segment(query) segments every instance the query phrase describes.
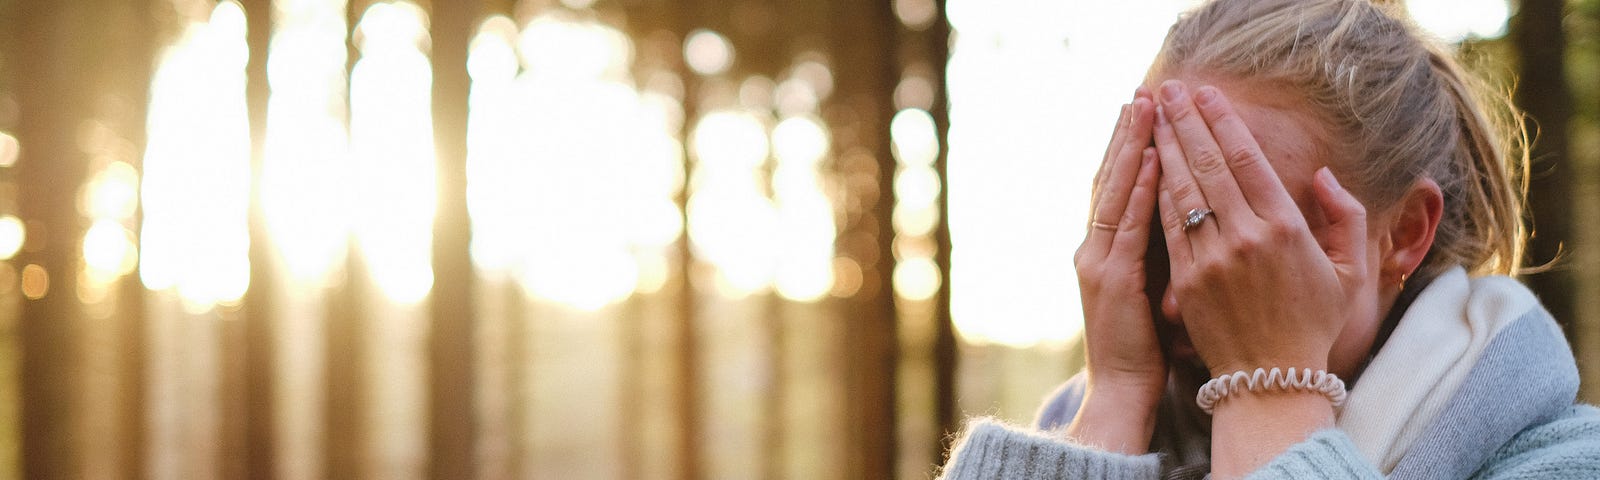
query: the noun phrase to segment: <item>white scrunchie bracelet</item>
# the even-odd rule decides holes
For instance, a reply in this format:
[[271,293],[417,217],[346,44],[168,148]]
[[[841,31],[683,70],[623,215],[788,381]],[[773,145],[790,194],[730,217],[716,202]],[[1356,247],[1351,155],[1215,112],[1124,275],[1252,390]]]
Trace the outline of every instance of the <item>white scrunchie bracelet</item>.
[[1209,381],[1199,389],[1196,399],[1198,405],[1206,414],[1212,414],[1217,402],[1235,392],[1282,390],[1316,392],[1325,395],[1335,407],[1341,406],[1348,395],[1343,381],[1336,376],[1323,370],[1299,369],[1289,368],[1286,374],[1281,368],[1264,369],[1259,367],[1253,373],[1242,371],[1220,376]]

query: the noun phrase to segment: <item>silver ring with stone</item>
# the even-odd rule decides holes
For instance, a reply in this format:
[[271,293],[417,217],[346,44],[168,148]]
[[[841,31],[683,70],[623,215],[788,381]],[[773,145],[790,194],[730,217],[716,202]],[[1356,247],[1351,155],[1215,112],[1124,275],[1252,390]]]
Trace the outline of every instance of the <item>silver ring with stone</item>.
[[1213,211],[1207,208],[1196,208],[1188,211],[1186,215],[1186,219],[1183,225],[1183,230],[1188,231],[1197,227],[1203,223],[1207,216],[1214,215]]

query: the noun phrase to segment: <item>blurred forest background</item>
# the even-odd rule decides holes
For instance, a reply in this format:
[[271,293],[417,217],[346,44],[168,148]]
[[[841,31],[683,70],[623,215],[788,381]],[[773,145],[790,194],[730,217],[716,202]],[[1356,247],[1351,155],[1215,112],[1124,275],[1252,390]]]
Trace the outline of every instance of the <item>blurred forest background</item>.
[[[1026,423],[1044,395],[1081,366],[1080,315],[1071,258],[1086,223],[1087,188],[1119,105],[1130,97],[1169,25],[1193,0],[807,0],[0,0],[0,479],[350,478],[929,478],[960,418],[982,413]],[[1529,194],[1534,242],[1527,263],[1555,262],[1548,272],[1524,277],[1568,330],[1586,380],[1583,399],[1600,402],[1600,0],[1413,0],[1413,17],[1511,92],[1538,132]]]

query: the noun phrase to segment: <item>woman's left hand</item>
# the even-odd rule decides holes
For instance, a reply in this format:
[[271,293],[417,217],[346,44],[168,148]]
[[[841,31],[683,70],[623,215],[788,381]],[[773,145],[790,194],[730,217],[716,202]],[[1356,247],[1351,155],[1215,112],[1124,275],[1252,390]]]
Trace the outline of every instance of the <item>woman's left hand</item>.
[[[1306,220],[1246,126],[1220,91],[1206,86],[1192,92],[1180,81],[1166,81],[1160,92],[1162,112],[1154,134],[1163,172],[1159,203],[1171,266],[1172,283],[1185,325],[1197,352],[1214,375],[1272,367],[1326,369],[1332,345],[1349,317],[1374,311],[1360,304],[1368,281],[1365,208],[1323,168],[1317,172],[1313,188],[1328,223],[1323,246],[1311,232]],[[1193,228],[1184,227],[1189,212],[1207,208],[1214,212]]]
[[[1265,367],[1328,369],[1329,352],[1348,319],[1376,314],[1375,297],[1363,294],[1373,280],[1369,278],[1365,209],[1324,167],[1317,171],[1313,185],[1315,199],[1328,223],[1321,244],[1240,116],[1217,88],[1205,87],[1192,91],[1176,79],[1164,83],[1158,96],[1163,110],[1154,133],[1163,173],[1158,202],[1171,265],[1172,287],[1194,348],[1214,376]],[[1213,422],[1213,474],[1228,479],[1250,472],[1316,430],[1333,425],[1332,403],[1315,393],[1230,396],[1218,405]],[[1192,228],[1185,227],[1190,211],[1214,211]]]

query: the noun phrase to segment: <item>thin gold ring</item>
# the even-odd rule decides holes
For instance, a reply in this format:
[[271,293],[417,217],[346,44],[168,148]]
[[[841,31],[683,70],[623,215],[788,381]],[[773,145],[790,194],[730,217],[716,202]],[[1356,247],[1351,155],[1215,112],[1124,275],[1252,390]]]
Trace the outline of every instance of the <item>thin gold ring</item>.
[[1104,223],[1099,221],[1093,221],[1091,225],[1095,228],[1098,229],[1114,232],[1118,230],[1117,225]]

